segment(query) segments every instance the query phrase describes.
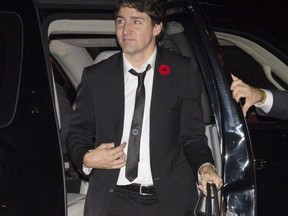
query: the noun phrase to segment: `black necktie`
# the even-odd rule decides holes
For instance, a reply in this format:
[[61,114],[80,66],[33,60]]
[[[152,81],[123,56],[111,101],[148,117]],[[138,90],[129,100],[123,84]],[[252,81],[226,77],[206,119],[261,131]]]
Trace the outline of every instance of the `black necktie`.
[[130,73],[138,77],[138,86],[136,92],[135,103],[135,107],[132,121],[129,139],[128,146],[128,150],[126,166],[126,178],[131,182],[137,177],[138,171],[139,154],[140,146],[140,141],[142,129],[143,116],[144,112],[145,98],[145,93],[144,80],[146,73],[150,68],[151,70],[151,66],[149,63],[143,73],[138,73],[133,70],[134,69],[129,70]]

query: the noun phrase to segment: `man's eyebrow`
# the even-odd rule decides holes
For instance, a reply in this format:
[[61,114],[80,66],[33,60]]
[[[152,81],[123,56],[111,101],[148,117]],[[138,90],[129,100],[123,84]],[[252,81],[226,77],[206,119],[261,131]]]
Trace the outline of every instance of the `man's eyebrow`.
[[[129,19],[131,19],[135,20],[136,19],[145,20],[145,18],[138,16],[130,16]],[[117,14],[116,19],[120,18],[121,19],[125,19],[124,16],[118,15]]]
[[142,17],[138,16],[131,16],[130,19],[137,19],[146,20]]
[[123,16],[119,15],[117,15],[116,18],[123,18]]

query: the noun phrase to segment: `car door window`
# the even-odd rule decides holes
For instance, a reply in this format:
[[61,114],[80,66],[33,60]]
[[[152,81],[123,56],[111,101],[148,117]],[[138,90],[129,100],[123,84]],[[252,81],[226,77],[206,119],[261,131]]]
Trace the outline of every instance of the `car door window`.
[[12,121],[16,110],[18,94],[20,83],[19,84],[21,74],[22,48],[22,23],[20,17],[16,13],[8,12],[0,12],[0,128],[9,125]]

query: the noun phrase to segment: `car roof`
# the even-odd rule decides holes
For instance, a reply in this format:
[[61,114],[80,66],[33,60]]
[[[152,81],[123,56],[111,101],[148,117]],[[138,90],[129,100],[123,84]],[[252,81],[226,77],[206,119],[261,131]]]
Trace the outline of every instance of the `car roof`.
[[75,9],[115,9],[116,3],[118,1],[114,0],[37,0],[35,1],[39,9],[40,8],[58,8],[62,9],[65,8],[70,9],[68,8]]

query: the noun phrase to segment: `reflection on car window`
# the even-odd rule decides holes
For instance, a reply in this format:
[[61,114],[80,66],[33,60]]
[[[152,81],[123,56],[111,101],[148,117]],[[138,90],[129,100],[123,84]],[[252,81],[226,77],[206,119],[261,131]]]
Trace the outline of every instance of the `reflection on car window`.
[[17,104],[18,93],[21,70],[22,46],[22,23],[20,18],[18,14],[7,12],[0,12],[0,128],[8,125],[12,122],[16,108]]

